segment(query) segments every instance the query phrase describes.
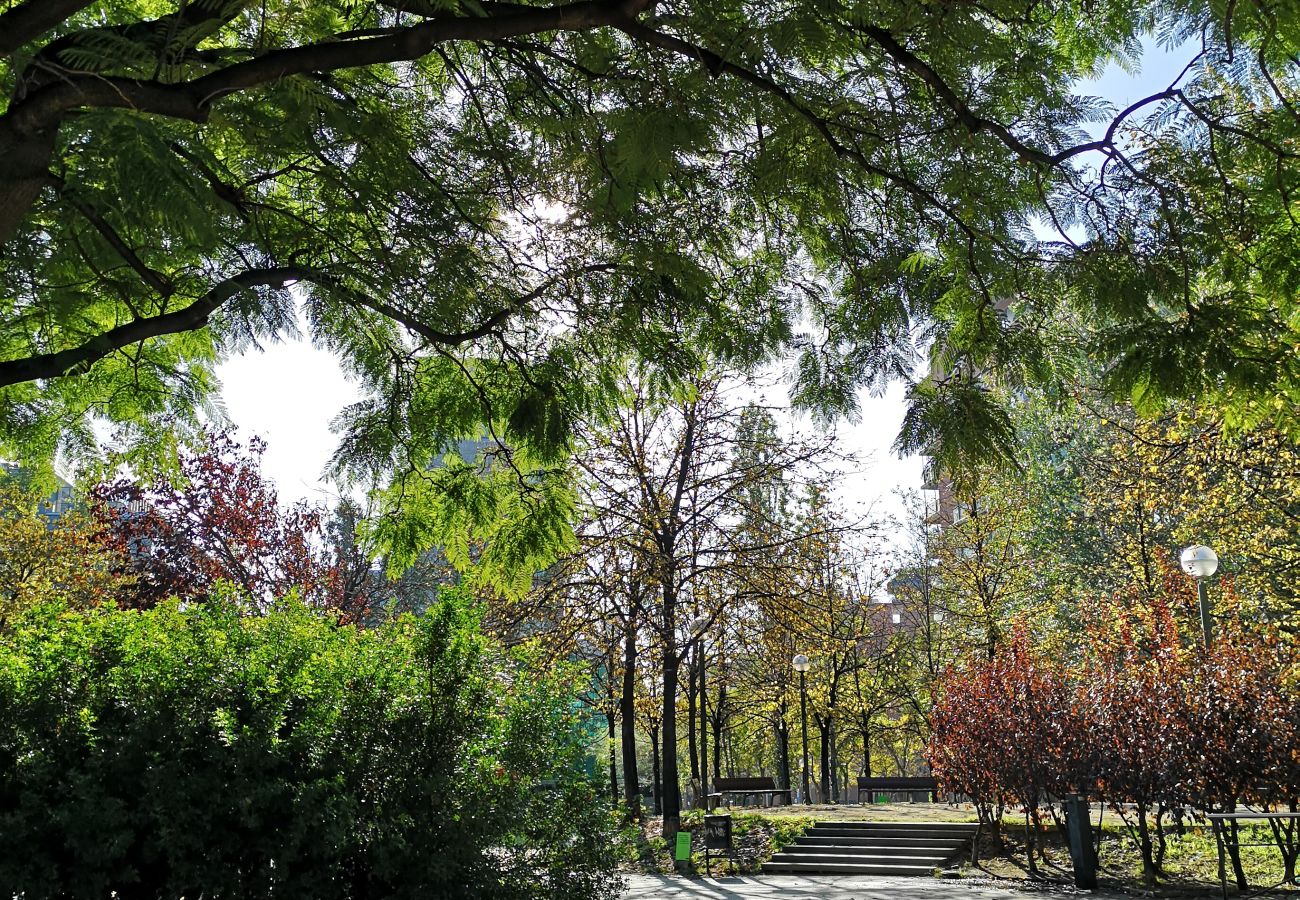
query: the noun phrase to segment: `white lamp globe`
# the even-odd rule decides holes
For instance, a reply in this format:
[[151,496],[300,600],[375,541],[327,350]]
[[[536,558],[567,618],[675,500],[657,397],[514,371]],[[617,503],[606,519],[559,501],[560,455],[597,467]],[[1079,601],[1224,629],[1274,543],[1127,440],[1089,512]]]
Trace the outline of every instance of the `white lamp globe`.
[[799,654],[793,657],[792,663],[793,667],[797,672],[804,673],[810,669],[811,663],[809,657],[803,654]]
[[1193,545],[1186,548],[1181,552],[1180,559],[1181,568],[1187,574],[1199,580],[1210,577],[1217,571],[1219,560],[1214,550],[1204,545]]

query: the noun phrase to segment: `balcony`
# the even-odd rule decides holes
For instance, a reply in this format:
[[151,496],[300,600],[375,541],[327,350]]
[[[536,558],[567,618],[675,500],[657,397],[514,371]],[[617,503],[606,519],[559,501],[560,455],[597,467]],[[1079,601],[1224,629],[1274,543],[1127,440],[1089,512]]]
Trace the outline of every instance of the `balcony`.
[[921,489],[926,490],[938,490],[944,477],[938,463],[933,459],[928,459],[923,468]]

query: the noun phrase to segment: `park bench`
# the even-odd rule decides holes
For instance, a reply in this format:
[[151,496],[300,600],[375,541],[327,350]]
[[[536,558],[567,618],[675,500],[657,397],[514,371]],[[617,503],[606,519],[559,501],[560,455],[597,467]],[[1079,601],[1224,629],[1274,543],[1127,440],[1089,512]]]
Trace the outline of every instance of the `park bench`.
[[894,776],[890,777],[873,777],[861,776],[857,778],[859,803],[871,803],[875,796],[882,793],[891,796],[902,794],[908,794],[910,800],[915,802],[917,793],[928,794],[931,800],[937,802],[938,785],[936,779],[927,776],[917,777]]
[[750,797],[762,798],[764,807],[773,805],[776,797],[783,797],[785,805],[791,804],[791,792],[787,789],[779,789],[772,777],[734,777],[732,778],[717,778],[713,786],[715,791],[709,795],[710,800],[721,800],[730,806],[732,797],[739,795],[746,806]]

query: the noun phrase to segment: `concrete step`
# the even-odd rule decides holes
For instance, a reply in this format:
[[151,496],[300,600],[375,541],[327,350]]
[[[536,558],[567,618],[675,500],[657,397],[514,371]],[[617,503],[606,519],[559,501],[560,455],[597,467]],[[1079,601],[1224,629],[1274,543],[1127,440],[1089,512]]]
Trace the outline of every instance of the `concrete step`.
[[763,871],[772,873],[913,875],[924,876],[956,860],[969,846],[977,826],[965,823],[928,823],[818,822],[815,826],[763,866]]
[[890,847],[927,847],[958,848],[969,845],[970,837],[898,837],[885,834],[840,833],[830,834],[811,830],[800,837],[799,841],[815,844],[834,844],[847,846],[860,845],[874,845]]
[[937,831],[916,829],[904,831],[875,831],[843,828],[836,826],[822,826],[818,825],[810,829],[806,834],[817,837],[864,837],[869,838],[874,837],[930,841],[935,840],[948,840],[969,841],[973,835],[941,830]]
[[979,827],[977,823],[951,822],[901,822],[897,823],[885,822],[843,821],[817,821],[815,827],[830,827],[864,831],[876,831],[899,832],[913,830],[938,831],[947,831],[964,834],[973,833]]
[[794,844],[787,846],[782,852],[802,855],[825,854],[848,856],[887,856],[901,858],[920,858],[944,861],[958,854],[964,848],[958,847],[894,847],[875,844],[857,844],[853,845],[839,844],[808,843],[802,840]]
[[890,876],[929,876],[934,871],[932,866],[913,864],[886,864],[858,861],[832,862],[782,861],[773,860],[762,865],[762,873],[767,874],[855,874]]

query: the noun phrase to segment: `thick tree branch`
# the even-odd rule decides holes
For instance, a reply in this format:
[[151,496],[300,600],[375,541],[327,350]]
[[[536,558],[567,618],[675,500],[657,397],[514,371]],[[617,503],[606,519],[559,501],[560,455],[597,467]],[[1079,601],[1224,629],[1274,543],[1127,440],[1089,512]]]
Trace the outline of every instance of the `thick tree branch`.
[[95,0],[26,0],[0,15],[0,54],[9,54],[44,34],[77,12],[91,5]]
[[91,338],[80,345],[57,352],[41,354],[0,362],[0,387],[82,373],[92,364],[118,350],[155,337],[197,330],[205,326],[212,314],[224,304],[242,292],[257,287],[281,288],[292,281],[313,277],[319,273],[294,267],[251,269],[218,284],[202,297],[184,308],[160,315],[136,319]]

